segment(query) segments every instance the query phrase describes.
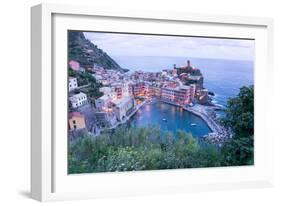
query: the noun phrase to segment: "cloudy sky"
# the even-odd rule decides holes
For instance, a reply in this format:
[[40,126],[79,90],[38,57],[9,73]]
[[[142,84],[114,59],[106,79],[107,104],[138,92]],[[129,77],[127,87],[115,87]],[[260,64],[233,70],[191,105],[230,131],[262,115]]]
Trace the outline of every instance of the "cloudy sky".
[[233,60],[254,60],[254,40],[221,39],[217,38],[180,37],[168,36],[144,35],[126,34],[106,33],[88,32],[84,32],[86,38],[90,40],[100,48],[111,56],[174,56],[200,58],[232,59]]

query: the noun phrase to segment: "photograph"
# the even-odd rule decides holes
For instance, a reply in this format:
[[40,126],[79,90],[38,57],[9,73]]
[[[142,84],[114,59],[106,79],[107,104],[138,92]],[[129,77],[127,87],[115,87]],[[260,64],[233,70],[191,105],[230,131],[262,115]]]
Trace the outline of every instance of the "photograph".
[[128,33],[101,31],[89,31],[67,30],[67,59],[65,63],[68,74],[67,97],[68,115],[67,119],[68,141],[68,174],[146,171],[156,170],[246,166],[254,166],[254,78],[255,56],[255,39],[245,38],[232,38],[185,35]]

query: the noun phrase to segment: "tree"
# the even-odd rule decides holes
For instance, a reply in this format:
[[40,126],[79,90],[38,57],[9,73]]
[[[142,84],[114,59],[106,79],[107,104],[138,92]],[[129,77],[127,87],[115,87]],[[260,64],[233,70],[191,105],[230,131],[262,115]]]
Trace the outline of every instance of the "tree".
[[95,84],[91,84],[88,89],[87,94],[89,97],[95,99],[100,97],[104,94],[103,93],[99,91],[99,87]]
[[237,97],[233,98],[231,98],[228,102],[227,109],[226,107],[225,113],[225,117],[223,121],[227,127],[230,127],[233,132],[237,135],[244,136],[250,136],[254,134],[254,90],[253,86],[249,86],[251,87],[242,87]]
[[229,100],[227,107],[225,111],[226,115],[223,119],[223,123],[233,132],[233,138],[226,143],[222,149],[223,159],[223,164],[228,165],[248,165],[253,164],[254,160],[254,98],[254,87],[252,86],[240,88],[238,96]]

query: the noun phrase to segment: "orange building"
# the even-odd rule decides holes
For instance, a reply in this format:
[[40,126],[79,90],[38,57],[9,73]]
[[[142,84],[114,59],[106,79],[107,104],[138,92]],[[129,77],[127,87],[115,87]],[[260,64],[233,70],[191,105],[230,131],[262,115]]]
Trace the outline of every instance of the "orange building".
[[84,114],[83,116],[81,113],[77,112],[72,112],[71,114],[70,112],[69,119],[69,126],[70,130],[74,130],[87,128],[86,127]]
[[143,97],[147,95],[148,89],[148,85],[147,85],[143,82],[138,82],[140,83],[133,84],[132,87],[132,91],[134,96],[137,97]]

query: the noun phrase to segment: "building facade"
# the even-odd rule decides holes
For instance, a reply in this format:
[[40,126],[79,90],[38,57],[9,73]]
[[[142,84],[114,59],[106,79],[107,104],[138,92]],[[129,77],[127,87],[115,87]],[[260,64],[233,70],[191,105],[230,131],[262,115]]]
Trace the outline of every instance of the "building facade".
[[77,79],[73,77],[69,77],[69,91],[76,90],[74,89],[78,88],[78,86]]
[[117,99],[121,99],[121,98],[129,96],[129,85],[127,83],[119,82],[117,83],[115,83],[111,84],[111,86],[116,94],[117,98]]
[[126,96],[128,97],[124,97],[121,99],[117,99],[119,100],[114,101],[114,110],[117,120],[121,121],[125,119],[130,113],[130,111],[132,111],[134,107],[134,99],[132,97]]
[[73,112],[69,114],[69,126],[70,130],[74,130],[85,129],[86,127],[84,114],[83,116],[81,113],[77,112]]
[[101,111],[104,110],[104,111],[110,109],[111,102],[117,99],[116,93],[115,92],[112,92],[105,94],[99,98],[95,100],[95,105],[97,109]]
[[178,105],[186,105],[192,103],[192,101],[194,97],[194,86],[189,86],[183,85],[181,86],[173,87],[169,86],[161,88],[161,99],[164,101]]
[[69,97],[69,99],[73,108],[75,108],[79,107],[88,103],[87,96],[85,93],[80,92],[80,93],[72,95],[73,96]]
[[132,93],[134,97],[145,97],[147,94],[149,85],[148,87],[147,83],[146,85],[145,82],[139,82],[132,85]]

